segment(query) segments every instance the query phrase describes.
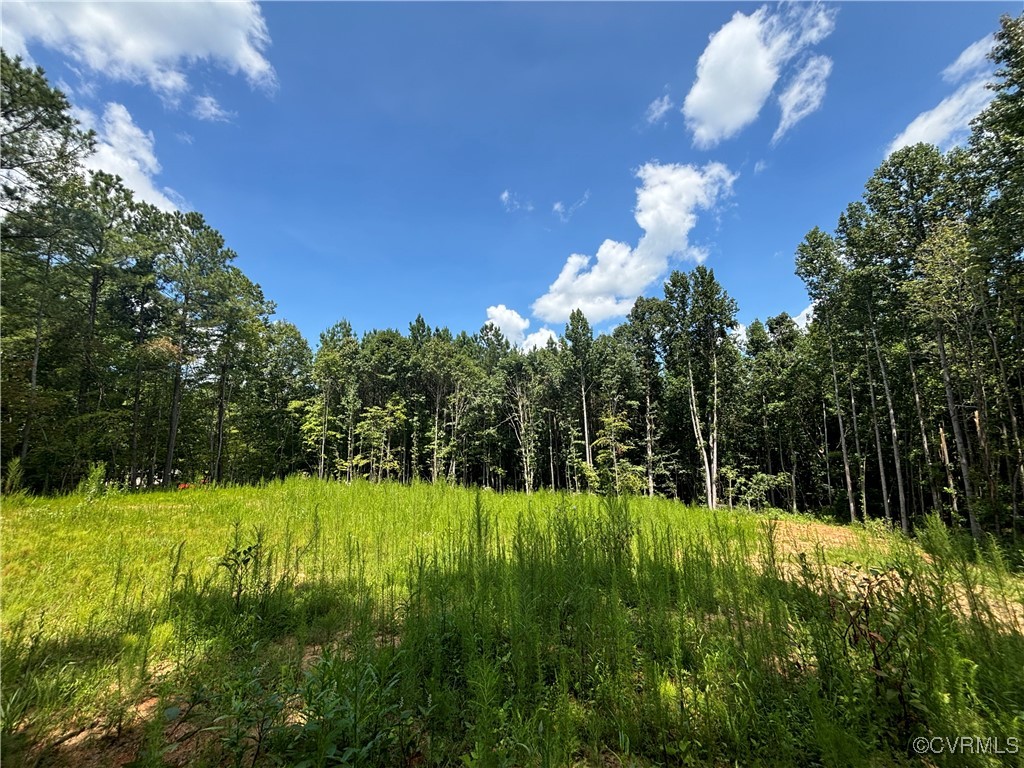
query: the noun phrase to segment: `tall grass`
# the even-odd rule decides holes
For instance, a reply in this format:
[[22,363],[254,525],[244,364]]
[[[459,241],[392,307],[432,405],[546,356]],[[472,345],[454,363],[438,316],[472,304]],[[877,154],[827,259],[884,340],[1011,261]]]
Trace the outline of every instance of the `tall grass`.
[[[130,744],[137,764],[546,766],[619,762],[637,765],[882,765],[919,763],[911,745],[916,736],[1024,736],[1024,637],[1020,623],[1021,583],[994,549],[983,551],[933,521],[915,542],[865,531],[835,547],[788,540],[788,529],[809,524],[686,508],[663,500],[479,493],[441,486],[343,485],[291,480],[258,489],[202,490],[160,494],[10,500],[4,510],[3,746],[5,759],[73,765],[83,750]],[[1018,754],[931,754],[923,764],[992,765],[1017,760]]]

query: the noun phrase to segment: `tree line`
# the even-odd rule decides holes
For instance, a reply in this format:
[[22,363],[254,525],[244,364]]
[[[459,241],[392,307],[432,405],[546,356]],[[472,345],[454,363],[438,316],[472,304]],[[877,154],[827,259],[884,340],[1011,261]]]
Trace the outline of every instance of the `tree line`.
[[582,311],[573,311],[561,337],[528,352],[515,348],[494,325],[456,334],[417,317],[406,330],[375,330],[358,337],[344,319],[321,334],[315,353],[293,324],[272,318],[274,306],[238,268],[222,237],[197,213],[166,213],[136,199],[118,178],[81,167],[95,139],[75,122],[66,98],[37,70],[3,54],[2,154],[3,236],[2,458],[6,475],[41,493],[70,490],[101,461],[107,479],[134,489],[181,482],[248,482],[302,471],[323,478],[450,482],[529,492],[541,488],[666,495],[714,507],[743,505],[831,511],[855,521],[881,517],[906,530],[931,511],[973,532],[1017,532],[1024,489],[1024,93],[1024,16],[1003,18],[992,57],[998,66],[992,103],[974,120],[967,145],[945,153],[923,143],[892,153],[867,181],[862,198],[848,206],[831,233],[814,227],[796,249],[796,269],[815,305],[805,330],[785,313],[739,328],[736,303],[706,266],[671,273],[658,297],[639,297],[624,323],[597,337]]

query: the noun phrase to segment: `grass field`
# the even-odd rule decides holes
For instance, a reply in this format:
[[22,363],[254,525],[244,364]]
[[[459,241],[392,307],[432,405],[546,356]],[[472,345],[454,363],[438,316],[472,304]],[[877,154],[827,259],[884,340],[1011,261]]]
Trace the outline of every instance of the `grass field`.
[[[551,494],[506,495],[429,485],[329,484],[295,478],[258,488],[198,489],[141,495],[92,493],[58,498],[7,497],[3,503],[2,759],[5,765],[417,766],[706,765],[1024,765],[1024,581],[992,546],[982,550],[933,521],[912,541],[879,528],[839,528],[796,517],[695,509],[662,499],[609,499]],[[913,739],[991,738],[971,750],[917,756]]]

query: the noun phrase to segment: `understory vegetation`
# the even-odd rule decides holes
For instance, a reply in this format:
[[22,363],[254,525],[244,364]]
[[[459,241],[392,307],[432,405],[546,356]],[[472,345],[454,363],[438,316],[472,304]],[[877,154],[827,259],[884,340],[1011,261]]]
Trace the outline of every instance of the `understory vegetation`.
[[[1020,763],[1005,743],[1024,732],[1024,583],[995,545],[982,546],[933,518],[923,522],[916,542],[882,526],[836,528],[793,515],[701,510],[658,498],[601,498],[586,494],[500,494],[439,485],[343,484],[296,478],[258,488],[198,489],[140,495],[83,492],[60,498],[7,497],[4,512],[3,759],[5,765],[390,765],[548,766],[561,765],[995,765]],[[1003,753],[917,756],[910,745],[916,736],[1000,738]]]

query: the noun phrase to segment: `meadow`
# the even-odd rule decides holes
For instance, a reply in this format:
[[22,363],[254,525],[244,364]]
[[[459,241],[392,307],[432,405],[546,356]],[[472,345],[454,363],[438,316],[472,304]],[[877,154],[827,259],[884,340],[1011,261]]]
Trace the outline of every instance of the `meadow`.
[[[294,478],[257,487],[207,488],[139,494],[111,493],[100,483],[63,497],[6,496],[3,501],[2,761],[5,766],[315,766],[1024,765],[1024,578],[993,542],[983,546],[931,519],[911,539],[880,526],[838,527],[790,515],[692,508],[670,500],[547,493],[504,494],[438,485],[346,484]],[[919,756],[915,738],[981,738],[970,750],[941,748]]]

